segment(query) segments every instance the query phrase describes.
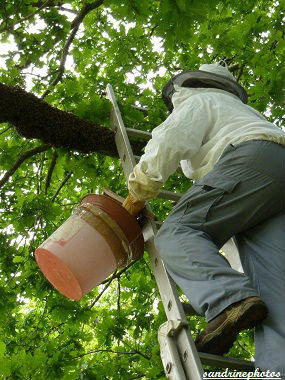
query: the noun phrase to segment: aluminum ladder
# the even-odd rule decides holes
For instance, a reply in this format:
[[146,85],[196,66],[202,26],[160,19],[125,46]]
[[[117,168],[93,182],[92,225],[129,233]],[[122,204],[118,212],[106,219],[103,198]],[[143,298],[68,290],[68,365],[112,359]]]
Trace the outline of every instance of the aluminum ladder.
[[[157,252],[154,245],[154,238],[156,234],[159,223],[148,220],[143,228],[143,232],[145,243],[145,248],[149,255],[155,277],[167,318],[167,321],[160,326],[158,333],[158,338],[160,346],[161,357],[166,377],[171,380],[202,380],[204,371],[202,364],[210,365],[221,368],[226,368],[246,371],[250,371],[254,370],[254,362],[204,353],[198,353],[196,349],[185,313],[184,308],[187,309],[187,314],[195,314],[195,312],[189,304],[183,306],[180,300],[177,289],[175,284],[167,272],[164,265]],[[115,141],[126,179],[128,178],[139,158],[133,154],[129,140],[129,136],[136,138],[143,139],[147,141],[151,138],[151,133],[146,132],[129,128],[125,128],[112,86],[108,84],[106,90],[106,97],[111,101],[112,105],[110,120],[111,126],[115,133]],[[179,200],[182,194],[174,193],[169,191],[161,190],[158,196],[160,198],[177,201]]]

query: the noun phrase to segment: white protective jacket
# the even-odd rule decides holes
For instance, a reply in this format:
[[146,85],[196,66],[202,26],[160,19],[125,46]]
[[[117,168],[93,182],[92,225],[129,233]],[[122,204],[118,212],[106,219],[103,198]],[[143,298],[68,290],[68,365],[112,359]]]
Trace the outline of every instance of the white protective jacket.
[[128,187],[131,194],[140,200],[148,200],[156,196],[168,177],[175,172],[180,163],[186,177],[196,180],[204,176],[212,169],[224,150],[230,143],[235,144],[250,140],[268,140],[285,146],[285,133],[275,125],[269,122],[257,111],[244,103],[236,96],[223,90],[208,88],[187,88],[175,86],[176,91],[172,98],[174,110],[164,122],[153,130],[151,139],[146,146],[145,152],[129,177]]

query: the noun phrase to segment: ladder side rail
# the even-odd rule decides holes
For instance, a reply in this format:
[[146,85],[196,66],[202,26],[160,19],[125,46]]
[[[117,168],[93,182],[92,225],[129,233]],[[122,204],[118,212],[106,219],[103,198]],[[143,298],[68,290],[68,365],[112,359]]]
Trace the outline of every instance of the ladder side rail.
[[[177,320],[185,323],[183,327],[175,334],[175,338],[182,363],[188,380],[193,379],[197,380],[202,379],[203,369],[199,357],[192,339],[190,330],[175,284],[168,274],[162,261],[157,253],[153,242],[156,229],[155,225],[148,221],[143,231],[146,243],[146,247],[148,251],[156,280],[164,307],[168,320]],[[112,102],[113,106],[111,113],[111,124],[116,133],[115,139],[125,175],[127,179],[135,165],[135,160],[125,128],[116,100],[112,87],[109,83],[106,89],[108,99]]]
[[126,178],[127,180],[133,169],[136,164],[135,160],[126,130],[118,106],[114,93],[112,86],[108,84],[106,90],[107,98],[111,101],[112,105],[110,121],[111,121],[111,126],[115,133],[115,140],[119,155]]
[[177,288],[174,282],[167,272],[165,266],[158,253],[154,245],[154,238],[156,231],[156,227],[150,220],[144,227],[143,231],[146,238],[146,246],[151,262],[157,284],[167,317],[167,319],[171,321],[180,320],[185,325],[179,331],[174,334],[178,350],[183,366],[188,379],[202,379],[203,370],[201,362],[191,335],[189,324],[186,318],[184,310],[178,294]]

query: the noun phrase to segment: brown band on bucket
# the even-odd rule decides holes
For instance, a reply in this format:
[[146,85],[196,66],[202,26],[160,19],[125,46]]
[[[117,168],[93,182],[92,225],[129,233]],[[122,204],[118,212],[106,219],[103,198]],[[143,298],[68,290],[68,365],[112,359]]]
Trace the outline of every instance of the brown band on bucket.
[[127,250],[130,261],[132,258],[132,256],[130,247],[129,242],[123,231],[117,223],[105,212],[102,209],[95,205],[91,203],[84,203],[86,204],[80,206],[84,207],[86,207],[91,211],[93,215],[97,216],[103,219],[105,223],[107,223],[111,229],[113,229],[122,241],[123,242],[123,246],[126,247],[126,252]]
[[133,261],[142,257],[144,252],[144,240],[141,229],[135,217],[134,217],[124,208],[117,201],[110,197],[105,195],[92,194],[88,194],[81,200],[80,204],[90,203],[95,205],[108,214],[119,226],[122,230],[129,241],[129,245],[131,249]]
[[89,203],[84,203],[76,207],[73,212],[79,216],[83,219],[98,232],[104,236],[104,237],[112,247],[113,252],[117,262],[117,265],[121,267],[127,265],[132,259],[132,254],[130,249],[128,240],[121,229],[115,221],[111,218],[102,210],[98,207],[93,204]]

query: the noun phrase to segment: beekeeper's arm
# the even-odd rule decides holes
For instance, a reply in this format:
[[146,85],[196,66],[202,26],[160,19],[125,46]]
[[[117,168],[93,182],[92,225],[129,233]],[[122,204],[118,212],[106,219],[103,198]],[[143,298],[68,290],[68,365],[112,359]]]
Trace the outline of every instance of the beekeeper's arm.
[[132,215],[138,215],[144,206],[146,201],[157,196],[161,188],[171,174],[175,172],[178,167],[181,160],[189,159],[195,155],[199,149],[209,124],[208,118],[199,96],[196,95],[186,100],[176,109],[171,114],[164,122],[153,130],[152,134],[152,138],[145,147],[145,152],[129,177],[128,186],[129,194],[123,205]]

